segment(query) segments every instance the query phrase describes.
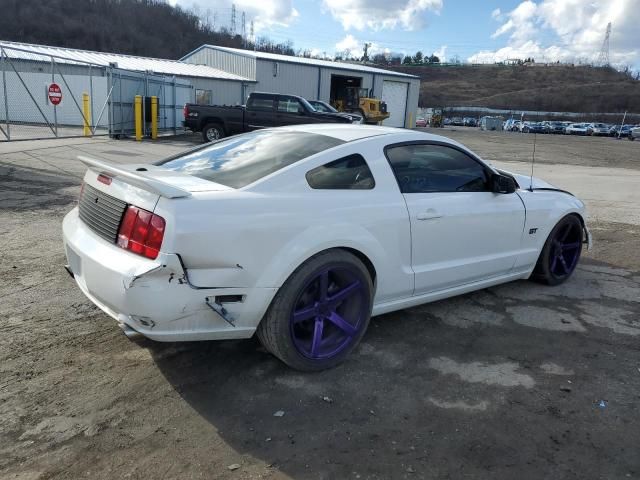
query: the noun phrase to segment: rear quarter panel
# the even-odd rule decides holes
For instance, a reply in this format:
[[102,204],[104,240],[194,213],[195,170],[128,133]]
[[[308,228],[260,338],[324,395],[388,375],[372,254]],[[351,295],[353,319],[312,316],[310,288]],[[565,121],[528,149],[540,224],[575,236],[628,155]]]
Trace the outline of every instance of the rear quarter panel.
[[[247,287],[280,287],[295,269],[314,254],[327,249],[341,247],[353,248],[366,255],[373,264],[377,275],[376,302],[410,295],[413,290],[413,276],[410,263],[410,229],[406,206],[383,152],[384,140],[366,142],[354,142],[326,151],[290,166],[244,189],[226,192],[194,194],[192,198],[175,200],[160,199],[155,212],[168,219],[163,251],[180,254],[188,268],[191,281],[198,286]],[[365,157],[376,181],[375,189],[367,190],[313,190],[306,182],[305,173],[313,168],[352,153],[360,153]]]

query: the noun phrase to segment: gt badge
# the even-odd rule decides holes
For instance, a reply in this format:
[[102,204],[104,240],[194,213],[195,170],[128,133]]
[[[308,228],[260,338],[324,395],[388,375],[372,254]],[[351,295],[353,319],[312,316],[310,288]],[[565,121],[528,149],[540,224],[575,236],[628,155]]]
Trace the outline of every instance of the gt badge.
[[529,230],[529,234],[532,235],[536,233],[537,232],[537,228],[532,228]]

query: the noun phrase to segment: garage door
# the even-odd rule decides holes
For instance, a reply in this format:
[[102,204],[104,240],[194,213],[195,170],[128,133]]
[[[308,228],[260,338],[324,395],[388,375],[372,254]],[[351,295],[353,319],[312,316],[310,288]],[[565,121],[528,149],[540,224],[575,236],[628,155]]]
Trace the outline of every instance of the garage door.
[[404,127],[406,107],[408,83],[392,81],[383,81],[382,100],[386,102],[388,111],[391,113],[390,117],[383,122],[383,125],[395,127]]

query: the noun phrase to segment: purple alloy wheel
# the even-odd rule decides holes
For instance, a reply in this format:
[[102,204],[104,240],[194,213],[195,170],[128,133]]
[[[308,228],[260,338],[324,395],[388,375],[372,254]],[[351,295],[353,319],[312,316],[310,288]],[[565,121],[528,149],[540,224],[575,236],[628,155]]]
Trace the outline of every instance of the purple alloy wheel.
[[560,278],[570,275],[573,271],[578,261],[581,249],[582,233],[580,226],[573,223],[569,223],[559,230],[553,238],[549,260],[550,264],[550,271],[555,277]]
[[329,267],[321,271],[306,284],[298,297],[290,318],[290,331],[293,342],[299,353],[311,359],[326,359],[335,356],[351,345],[353,340],[357,337],[366,319],[368,305],[366,289],[356,272],[351,267]]

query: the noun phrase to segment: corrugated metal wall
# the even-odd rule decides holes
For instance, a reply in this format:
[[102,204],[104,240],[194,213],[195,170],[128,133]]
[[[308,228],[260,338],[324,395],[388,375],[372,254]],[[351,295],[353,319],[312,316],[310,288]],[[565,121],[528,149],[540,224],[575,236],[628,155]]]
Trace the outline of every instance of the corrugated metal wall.
[[[258,91],[293,94],[312,99],[316,98],[317,93],[318,67],[282,62],[276,62],[269,60],[257,60],[256,72],[258,83],[255,89]],[[277,64],[277,71],[274,77],[274,64]]]
[[183,61],[188,63],[206,65],[254,80],[256,79],[256,59],[249,56],[235,54],[205,47],[186,58]]
[[244,103],[243,94],[243,87],[242,82],[234,81],[228,81],[215,79],[193,78],[188,79],[195,89],[210,90],[212,93],[212,104],[217,105],[236,105]]

